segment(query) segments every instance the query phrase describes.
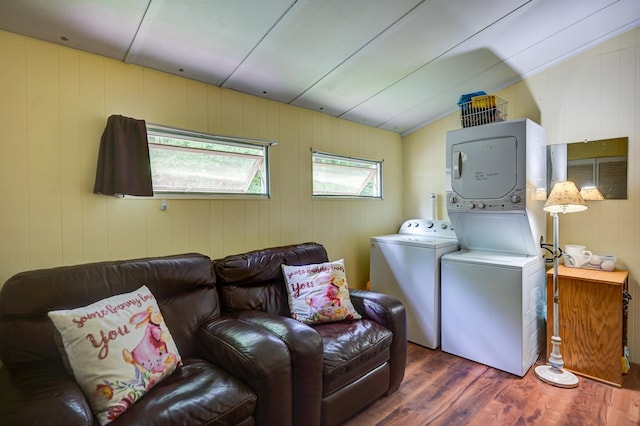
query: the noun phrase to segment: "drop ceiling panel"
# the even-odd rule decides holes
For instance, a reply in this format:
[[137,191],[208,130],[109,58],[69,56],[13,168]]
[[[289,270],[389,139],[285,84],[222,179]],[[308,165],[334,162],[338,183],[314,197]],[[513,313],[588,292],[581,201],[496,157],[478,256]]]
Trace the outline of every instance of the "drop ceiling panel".
[[320,79],[356,52],[365,47],[370,40],[376,37],[420,2],[419,0],[395,0],[391,3],[387,0],[330,0],[314,1],[308,0],[297,2],[255,50],[225,83],[225,87],[260,96],[265,92],[269,98],[288,103],[303,93]]
[[457,109],[456,102],[460,94],[478,90],[495,91],[598,43],[640,26],[640,0],[228,0],[0,0],[0,29],[13,32],[274,100],[288,103],[405,134]]
[[[0,28],[12,32],[28,35],[35,38],[116,59],[123,60],[147,8],[148,0],[113,1],[95,0],[2,0],[0,4]],[[69,41],[63,41],[60,37],[66,37]]]
[[[619,1],[610,1],[608,6],[597,9],[591,9],[589,14],[584,13],[579,16],[580,19],[574,19],[575,23],[565,23],[566,27],[561,29],[551,36],[543,39],[509,58],[509,63],[525,77],[558,61],[563,60],[594,45],[623,33],[640,25],[640,0],[621,0]],[[550,21],[541,9],[539,19]],[[638,9],[639,13],[635,15],[628,12],[635,7]],[[608,25],[601,25],[602,20],[606,21]]]
[[221,85],[245,59],[290,6],[293,0],[269,0],[269,2],[249,1],[207,0],[153,0],[138,34],[132,45],[127,61],[141,65],[175,74],[185,73],[191,78],[217,85]]
[[[497,57],[488,49],[477,49],[479,50],[465,52],[458,55],[451,53],[428,65],[361,104],[344,114],[343,118],[359,122],[358,117],[366,117],[369,125],[380,126],[392,119],[424,103],[429,102],[431,98],[455,88],[458,94],[450,100],[450,105],[455,105],[460,94],[481,90],[492,91],[496,83],[490,87],[482,86],[472,81],[488,70],[501,63],[501,59]],[[509,75],[510,80],[516,76],[512,70]],[[466,86],[473,86],[472,91]],[[495,73],[495,79],[500,77]]]
[[[460,9],[459,4],[446,0],[434,0],[422,4],[379,37],[372,41],[366,49],[359,52],[293,102],[293,104],[303,107],[318,110],[321,106],[325,112],[335,115],[341,115],[429,64],[455,46],[479,32],[488,24],[499,20],[527,2],[523,0],[513,1],[490,0],[470,3]],[[418,92],[414,94],[421,99],[426,91]],[[389,111],[395,111],[395,106],[388,105]],[[405,103],[405,99],[400,96],[399,103]],[[464,74],[468,70],[459,70]]]
[[[403,134],[412,132],[423,126],[427,122],[433,121],[445,115],[458,110],[457,102],[461,94],[475,92],[480,88],[492,93],[500,89],[504,81],[514,80],[518,78],[516,73],[509,67],[505,63],[501,62],[451,87],[443,89],[434,96],[410,109],[383,123],[379,127]],[[424,121],[420,122],[421,116]]]
[[[521,58],[528,58],[539,64],[544,64],[555,58],[558,52],[571,52],[593,38],[599,38],[602,28],[597,21],[606,16],[608,26],[620,26],[612,20],[620,20],[615,15],[614,9],[620,9],[620,0],[593,1],[587,2],[580,0],[563,0],[561,6],[556,2],[541,2],[529,4],[508,16],[502,21],[482,32],[455,49],[455,54],[490,47],[495,56],[509,63],[517,72],[524,73],[531,71],[530,67],[523,68],[514,66],[512,59],[517,55]],[[535,49],[539,45],[547,45],[547,50]],[[517,36],[514,36],[514,29],[517,29]]]
[[[418,86],[434,96],[455,87],[458,93],[450,100],[454,106],[460,94],[481,90],[492,92],[518,81],[524,74],[532,70],[523,68],[529,58],[529,63],[546,64],[569,53],[577,41],[571,40],[572,44],[564,43],[560,35],[572,33],[585,35],[585,28],[581,25],[576,25],[574,30],[568,31],[577,22],[589,22],[596,11],[601,10],[614,1],[610,0],[586,7],[570,7],[566,13],[558,13],[557,4],[540,3],[528,4],[455,47],[445,55],[342,115],[346,119],[360,122],[364,116],[370,125],[383,127],[403,133],[419,124],[407,127],[419,110],[430,109],[422,105],[431,101],[429,97],[414,91]],[[515,27],[523,35],[516,37],[512,36]],[[432,121],[434,117],[425,116],[423,124]],[[570,0],[567,5],[572,5],[580,0]],[[546,49],[536,49],[539,44],[545,45]],[[541,21],[548,23],[541,27]],[[517,59],[512,64],[511,57]],[[400,104],[405,108],[400,110]]]

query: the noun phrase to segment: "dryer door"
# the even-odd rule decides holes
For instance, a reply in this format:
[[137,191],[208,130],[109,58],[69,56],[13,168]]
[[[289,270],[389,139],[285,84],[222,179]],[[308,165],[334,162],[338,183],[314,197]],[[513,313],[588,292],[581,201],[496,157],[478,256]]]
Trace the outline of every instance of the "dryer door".
[[525,170],[519,171],[517,158],[518,148],[517,139],[512,136],[495,138],[474,140],[452,144],[450,148],[451,170],[451,183],[453,191],[463,198],[477,200],[503,199],[518,185],[518,173],[525,173]]

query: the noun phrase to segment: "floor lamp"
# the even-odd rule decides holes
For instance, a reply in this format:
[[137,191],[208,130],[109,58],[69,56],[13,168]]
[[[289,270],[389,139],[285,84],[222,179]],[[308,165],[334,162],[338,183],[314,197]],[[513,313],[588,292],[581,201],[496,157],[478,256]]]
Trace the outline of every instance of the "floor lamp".
[[551,339],[552,350],[547,365],[541,365],[535,368],[535,374],[541,380],[552,385],[565,388],[572,388],[578,386],[578,378],[572,373],[563,369],[564,363],[560,350],[561,340],[559,334],[558,317],[559,296],[558,281],[558,261],[559,255],[558,244],[559,224],[558,214],[583,211],[588,208],[575,184],[570,181],[556,183],[553,188],[543,208],[547,213],[548,211],[553,219],[553,300],[554,307],[553,324],[553,335]]

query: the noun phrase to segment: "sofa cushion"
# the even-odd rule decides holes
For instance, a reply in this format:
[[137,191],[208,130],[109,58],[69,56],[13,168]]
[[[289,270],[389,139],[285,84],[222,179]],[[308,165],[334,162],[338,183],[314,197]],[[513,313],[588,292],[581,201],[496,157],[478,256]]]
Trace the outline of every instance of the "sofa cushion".
[[148,287],[155,297],[178,348],[182,356],[194,356],[197,349],[197,341],[192,337],[200,324],[219,315],[219,304],[210,257],[199,254],[186,254],[161,257],[91,263],[21,272],[10,278],[0,289],[0,358],[3,364],[9,366],[43,360],[58,362],[61,358],[54,339],[55,327],[47,315],[48,311],[75,308],[115,295],[134,291],[144,284]]
[[294,265],[301,265],[328,262],[328,257],[324,246],[310,242],[293,245],[284,246],[252,251],[242,254],[230,255],[214,261],[214,266],[217,285],[223,307],[227,311],[257,310],[283,316],[289,316],[290,314],[281,264]]
[[[149,393],[113,422],[109,426],[126,425],[143,425],[152,423],[157,426],[233,425],[241,424],[254,415],[257,404],[257,397],[250,387],[215,365],[197,358],[183,359],[183,365],[177,368],[173,374],[151,389]],[[148,418],[153,413],[153,419]]]
[[390,360],[390,348],[393,338],[392,332],[371,320],[364,319],[357,321],[345,321],[321,324],[314,327],[322,338],[324,351],[323,356],[323,397],[328,395],[353,382],[370,371]]
[[343,259],[332,262],[296,266],[282,265],[282,270],[286,284],[291,317],[307,324],[314,324],[352,319],[361,319],[360,314],[354,309],[350,300]]
[[135,291],[110,297],[83,307],[67,310],[52,311],[48,314],[61,336],[65,354],[72,369],[73,374],[89,402],[96,417],[102,425],[109,423],[125,411],[161,380],[172,373],[181,360],[178,352],[153,295],[145,285]]

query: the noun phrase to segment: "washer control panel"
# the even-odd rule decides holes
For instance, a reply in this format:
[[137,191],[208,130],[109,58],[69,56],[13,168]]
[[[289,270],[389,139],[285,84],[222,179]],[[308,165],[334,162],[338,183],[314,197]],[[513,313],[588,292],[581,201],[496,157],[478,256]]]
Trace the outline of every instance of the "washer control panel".
[[411,219],[404,222],[400,228],[399,233],[402,234],[407,234],[445,238],[456,238],[455,232],[451,223],[446,221],[440,220]]
[[448,211],[502,211],[525,210],[525,195],[520,190],[514,190],[511,194],[501,199],[494,200],[476,199],[465,199],[451,191],[447,191],[446,196],[446,206]]

